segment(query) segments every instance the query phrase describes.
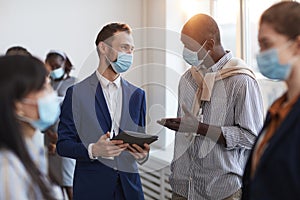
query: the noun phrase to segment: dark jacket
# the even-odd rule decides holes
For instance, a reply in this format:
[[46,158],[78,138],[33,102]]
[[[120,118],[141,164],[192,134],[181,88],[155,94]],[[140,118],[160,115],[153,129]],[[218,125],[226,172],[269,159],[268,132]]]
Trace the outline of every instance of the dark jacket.
[[[126,199],[144,200],[137,164],[134,158],[128,151],[124,151],[112,160],[101,158],[97,160],[90,160],[87,149],[89,144],[97,142],[102,135],[111,130],[112,122],[102,89],[95,73],[81,82],[68,89],[66,96],[63,103],[58,130],[58,135],[57,150],[59,155],[76,159],[76,164],[74,176],[74,199],[87,199],[91,200],[96,199],[114,199],[113,195],[117,184],[121,182],[124,193]],[[122,89],[122,105],[122,110],[120,126],[120,130],[140,131],[145,127],[145,118],[146,108],[144,91],[132,85],[123,79],[121,79]]]
[[[289,200],[300,199],[300,97],[279,127],[277,129],[265,150],[260,160],[253,178],[250,177],[253,149],[246,166],[243,178],[243,192],[242,199],[245,200],[251,199],[256,200]],[[268,113],[262,131],[266,128],[270,122],[270,114]],[[261,136],[261,132],[256,142],[258,141]]]

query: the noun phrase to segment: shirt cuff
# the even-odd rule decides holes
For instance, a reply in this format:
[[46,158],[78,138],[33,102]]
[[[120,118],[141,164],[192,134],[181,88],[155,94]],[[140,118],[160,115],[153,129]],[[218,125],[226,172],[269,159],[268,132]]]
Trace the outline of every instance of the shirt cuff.
[[95,144],[93,143],[92,143],[88,145],[88,154],[90,159],[92,160],[96,160],[98,158],[94,156],[92,154],[92,146]]
[[138,164],[142,165],[143,164],[148,160],[149,156],[149,151],[146,157],[145,155],[145,157],[141,159],[140,159],[135,160],[139,163]]
[[227,127],[221,127],[223,135],[225,139],[226,143],[226,147],[224,147],[228,150],[231,150],[237,147],[240,141],[239,134],[240,136],[240,132],[233,128]]

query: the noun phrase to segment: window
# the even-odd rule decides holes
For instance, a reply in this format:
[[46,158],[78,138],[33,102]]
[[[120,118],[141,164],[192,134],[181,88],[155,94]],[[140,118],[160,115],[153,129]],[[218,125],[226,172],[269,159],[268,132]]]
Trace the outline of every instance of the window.
[[239,50],[239,47],[237,46],[239,38],[239,34],[236,32],[239,30],[237,25],[238,23],[239,5],[239,0],[213,0],[213,4],[210,5],[214,6],[211,9],[212,15],[218,24],[220,29],[221,39],[222,44],[223,46],[226,50],[230,50],[233,54],[233,55],[237,55]]
[[[182,26],[189,18],[198,13],[202,13],[211,15],[219,25],[221,36],[221,41],[224,48],[231,51],[234,56],[242,58],[251,66],[254,71],[258,72],[256,61],[256,56],[259,51],[257,36],[259,19],[263,11],[275,3],[279,2],[281,0],[195,0],[167,0],[166,10],[167,14],[166,21],[167,34],[166,35],[166,47],[168,51],[166,53],[166,66],[168,66],[168,70],[165,74],[165,78],[166,84],[172,86],[164,92],[165,96],[165,115],[169,117],[175,117],[176,115],[177,102],[176,98],[177,94],[177,88],[180,76],[189,66],[185,64],[181,56],[182,50],[182,46],[180,43],[180,34]],[[285,89],[280,83],[272,83],[266,79],[262,79],[260,73],[257,73],[260,83],[261,82],[265,107],[266,110],[272,101]],[[174,135],[170,130],[164,129],[167,133],[163,143],[164,145],[169,146],[174,140]],[[275,90],[270,94],[269,90]],[[168,90],[173,91],[172,95]],[[173,75],[175,71],[176,76]]]
[[245,27],[245,31],[246,35],[244,43],[245,45],[245,51],[246,53],[245,58],[247,63],[251,66],[252,66],[255,71],[258,71],[257,66],[256,60],[256,56],[259,51],[258,40],[257,42],[258,30],[259,20],[261,15],[265,9],[266,10],[269,7],[275,3],[279,2],[279,0],[263,0],[265,1],[257,0],[247,0],[244,2],[248,5],[245,5],[245,16],[246,20]]

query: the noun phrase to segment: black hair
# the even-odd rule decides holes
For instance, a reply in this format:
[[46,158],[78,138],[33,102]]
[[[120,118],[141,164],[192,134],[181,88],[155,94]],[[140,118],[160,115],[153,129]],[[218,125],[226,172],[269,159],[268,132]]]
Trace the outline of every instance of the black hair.
[[14,47],[10,47],[9,50],[8,48],[5,55],[20,55],[31,56],[31,53],[25,48],[21,46],[12,46]]
[[17,118],[16,113],[15,103],[23,99],[28,93],[41,90],[44,86],[47,73],[43,62],[34,57],[30,56],[13,55],[11,56],[0,56],[0,69],[2,70],[0,74],[0,108],[1,112],[0,121],[0,149],[6,149],[14,153],[20,160],[35,184],[39,187],[42,194],[45,199],[54,199],[52,196],[51,190],[43,178],[40,171],[34,163],[26,149],[27,148],[24,142],[22,129]]

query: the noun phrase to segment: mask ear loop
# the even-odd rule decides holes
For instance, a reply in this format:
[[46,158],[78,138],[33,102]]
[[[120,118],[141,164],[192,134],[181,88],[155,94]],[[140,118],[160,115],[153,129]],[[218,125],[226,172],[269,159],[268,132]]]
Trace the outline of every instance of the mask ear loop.
[[112,67],[112,63],[116,62],[117,61],[119,56],[119,52],[109,45],[105,43],[103,44],[105,45],[110,49],[117,53],[117,57],[116,61],[111,61],[105,53],[105,56],[106,58]]
[[[115,51],[110,45],[104,42],[103,41],[103,46],[98,47],[97,45],[97,49],[98,53],[100,56],[100,51],[102,50],[105,51],[106,46],[109,48],[114,50]],[[107,53],[104,53],[105,59],[107,65],[106,69],[102,72],[104,72],[110,65],[112,69],[112,65],[113,61],[110,60],[106,54]],[[101,47],[101,50],[100,49]]]
[[201,44],[201,46],[197,52],[197,55],[200,51],[200,49],[201,51],[204,47],[207,41],[206,39],[204,43],[203,44],[202,46]]
[[200,48],[197,52],[197,56],[199,52],[203,49],[207,52],[206,53],[201,60],[201,62],[202,64],[201,64],[199,69],[197,69],[197,71],[200,70],[204,70],[203,69],[207,70],[210,68],[207,68],[203,65],[204,60],[206,59],[209,54],[211,50],[208,50],[204,49],[204,47],[207,42],[207,40],[206,39],[204,43],[203,44],[203,46],[202,44]]

